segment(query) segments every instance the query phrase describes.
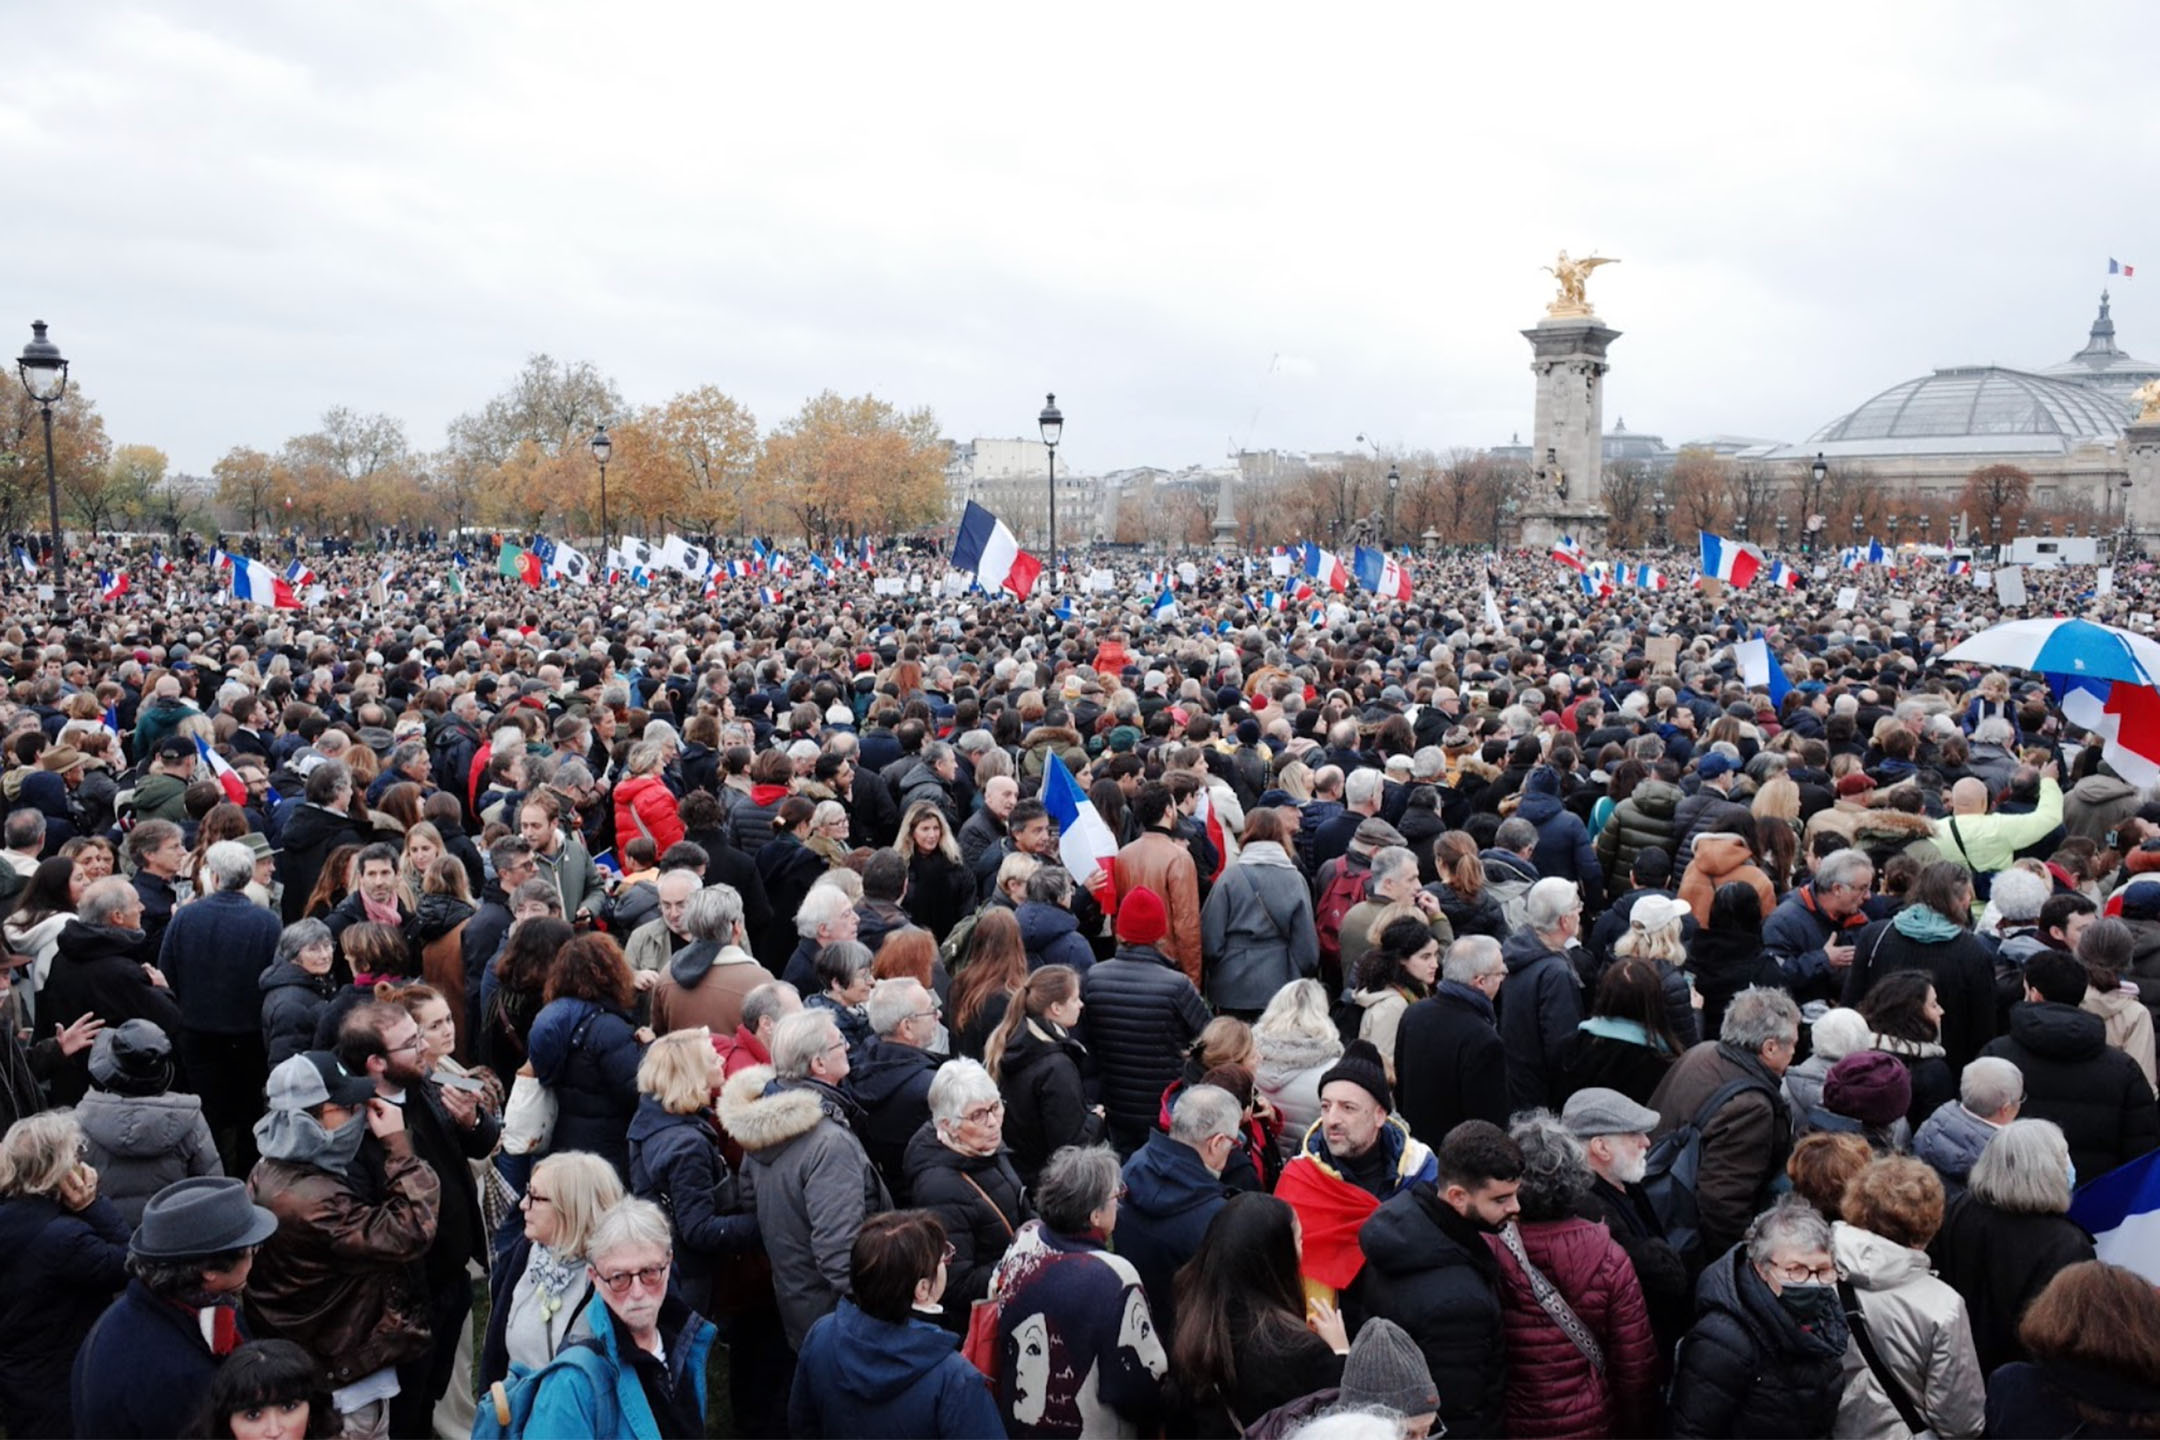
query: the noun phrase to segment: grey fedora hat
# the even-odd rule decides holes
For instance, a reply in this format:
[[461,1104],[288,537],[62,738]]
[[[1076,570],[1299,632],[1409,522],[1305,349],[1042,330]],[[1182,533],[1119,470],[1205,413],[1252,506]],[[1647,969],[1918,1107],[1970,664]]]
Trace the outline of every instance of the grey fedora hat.
[[235,1178],[205,1176],[178,1181],[158,1192],[147,1204],[129,1247],[131,1255],[148,1260],[181,1260],[207,1257],[263,1243],[279,1226],[276,1214],[252,1203],[245,1183]]

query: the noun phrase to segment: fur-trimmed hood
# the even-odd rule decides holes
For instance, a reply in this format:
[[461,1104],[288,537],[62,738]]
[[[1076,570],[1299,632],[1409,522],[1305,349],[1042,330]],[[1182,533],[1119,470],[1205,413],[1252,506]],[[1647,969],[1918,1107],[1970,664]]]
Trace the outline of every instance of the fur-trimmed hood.
[[1923,815],[1913,815],[1898,810],[1883,808],[1868,808],[1854,817],[1854,839],[1860,843],[1903,844],[1916,839],[1933,839],[1933,822]]
[[747,1151],[754,1153],[779,1148],[812,1132],[828,1113],[815,1087],[781,1084],[772,1066],[751,1066],[728,1078],[721,1091],[717,1109],[723,1129]]
[[1082,738],[1076,730],[1059,726],[1038,725],[1026,735],[1022,747],[1025,751],[1047,747],[1065,749],[1082,747]]

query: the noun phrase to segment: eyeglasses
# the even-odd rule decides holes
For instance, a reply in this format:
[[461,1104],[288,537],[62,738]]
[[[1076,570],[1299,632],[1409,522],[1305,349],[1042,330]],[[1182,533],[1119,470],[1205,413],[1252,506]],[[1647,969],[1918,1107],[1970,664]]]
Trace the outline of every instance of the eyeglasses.
[[521,1207],[528,1208],[535,1205],[552,1203],[549,1196],[528,1189],[520,1200]]
[[1000,1099],[964,1113],[962,1118],[966,1124],[977,1125],[986,1124],[1002,1115],[1006,1108],[1004,1100]]
[[403,1044],[385,1047],[386,1053],[393,1054],[404,1052],[416,1052],[424,1048],[417,1032],[412,1038]]
[[1768,1268],[1782,1283],[1794,1285],[1823,1284],[1834,1284],[1838,1275],[1833,1262],[1818,1266],[1809,1266],[1796,1261],[1782,1264],[1772,1264]]
[[634,1283],[640,1289],[664,1289],[671,1272],[671,1264],[613,1273],[594,1272],[596,1280],[612,1294],[619,1296],[629,1291]]
[[910,1019],[935,1019],[942,1013],[934,1006],[928,1009],[911,1013]]
[[1120,1203],[1129,1198],[1129,1187],[1122,1181],[1115,1190],[1112,1198]]
[[957,1256],[957,1247],[949,1241],[942,1248],[941,1264],[949,1267]]

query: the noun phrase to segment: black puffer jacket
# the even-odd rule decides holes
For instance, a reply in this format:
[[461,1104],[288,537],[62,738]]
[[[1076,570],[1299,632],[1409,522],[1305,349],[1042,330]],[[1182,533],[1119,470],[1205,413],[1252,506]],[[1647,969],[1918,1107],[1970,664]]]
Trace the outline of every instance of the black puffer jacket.
[[303,917],[307,901],[331,852],[343,844],[364,844],[369,837],[363,827],[346,814],[334,812],[317,805],[307,804],[297,807],[281,831],[277,874],[284,887],[281,900],[281,918],[287,926]]
[[903,1161],[908,1146],[929,1115],[928,1091],[937,1071],[937,1059],[924,1049],[875,1036],[854,1052],[843,1090],[865,1113],[855,1132],[897,1201],[907,1204],[907,1174]]
[[628,1125],[637,1107],[636,1073],[644,1052],[626,1015],[582,999],[564,998],[547,1003],[535,1020],[529,1036],[529,1056],[537,1078],[553,1092],[559,1109],[548,1153],[583,1150],[606,1158],[627,1181],[629,1172]]
[[1676,1437],[1818,1437],[1833,1434],[1843,1387],[1843,1359],[1849,1335],[1842,1314],[1833,1307],[1815,1331],[1802,1328],[1746,1260],[1744,1248],[1737,1246],[1712,1263],[1697,1286],[1697,1306],[1702,1316],[1679,1345],[1670,1392],[1669,1434]]
[[2026,1003],[2012,1009],[2009,1034],[1990,1042],[1982,1053],[2011,1060],[2024,1077],[2025,1095],[2022,1118],[2051,1120],[2062,1129],[2080,1179],[2096,1177],[2160,1146],[2160,1111],[2136,1061],[2107,1044],[2104,1018],[2062,1003]]
[[1017,1174],[1031,1184],[1051,1154],[1067,1145],[1091,1145],[1102,1138],[1104,1117],[1089,1108],[1083,1076],[1089,1060],[1085,1046],[1047,1019],[1030,1019],[1015,1033],[1000,1063],[1000,1089],[1007,1106],[1003,1135]]
[[709,1307],[715,1265],[719,1257],[759,1247],[758,1219],[738,1202],[737,1186],[721,1152],[720,1135],[709,1114],[671,1114],[650,1094],[641,1096],[627,1133],[630,1152],[629,1188],[636,1196],[658,1203],[669,1214],[675,1237],[676,1282],[686,1303],[703,1315]]
[[332,975],[313,976],[290,961],[275,963],[264,971],[258,981],[261,997],[261,1030],[270,1068],[274,1069],[281,1061],[310,1048],[319,1018],[340,985]]
[[[1619,802],[1598,833],[1595,846],[1611,897],[1628,888],[1633,862],[1642,849],[1656,846],[1672,856],[1676,841],[1675,813],[1684,796],[1677,785],[1657,779],[1644,779],[1627,798]],[[1677,876],[1682,867],[1675,863],[1672,871]]]
[[1497,1262],[1477,1229],[1445,1203],[1430,1184],[1418,1183],[1391,1196],[1365,1221],[1358,1238],[1367,1261],[1344,1298],[1345,1318],[1353,1334],[1371,1316],[1383,1317],[1402,1327],[1423,1353],[1440,1399],[1440,1418],[1449,1437],[1501,1435],[1507,1370]]
[[1083,1036],[1101,1072],[1103,1100],[1112,1126],[1134,1144],[1153,1126],[1163,1090],[1181,1075],[1184,1051],[1211,1018],[1207,1006],[1182,972],[1154,946],[1123,945],[1110,960],[1095,964],[1083,978]]
[[1033,1216],[1020,1180],[1006,1151],[987,1156],[964,1155],[941,1143],[932,1122],[926,1122],[907,1143],[904,1165],[913,1207],[934,1212],[943,1223],[955,1255],[949,1264],[940,1322],[958,1333],[966,1333],[972,1303],[986,1296],[992,1276],[1019,1226]]
[[1927,1249],[1941,1279],[1965,1298],[1979,1365],[1988,1372],[2008,1362],[2030,1358],[2016,1333],[2026,1308],[2055,1275],[2067,1266],[2096,1258],[2092,1236],[2062,1214],[2016,1213],[1993,1208],[1965,1191],[1951,1200],[1942,1228]]
[[1456,936],[1482,935],[1503,941],[1509,933],[1502,907],[1489,887],[1481,888],[1476,898],[1465,898],[1445,880],[1434,880],[1423,887],[1437,899]]
[[1924,970],[1932,976],[1943,1015],[1940,1038],[1950,1070],[1958,1074],[1996,1034],[1995,958],[1985,942],[1965,930],[1944,941],[1921,942],[1897,930],[1895,920],[1877,922],[1860,932],[1843,987],[1843,1004],[1854,1009],[1881,976],[1900,970]]
[[79,1212],[69,1212],[50,1197],[23,1195],[0,1204],[0,1254],[7,1256],[7,1270],[0,1278],[0,1415],[10,1436],[54,1436],[74,1434],[68,1372],[79,1348],[110,1301],[127,1283],[126,1261],[131,1229],[110,1200],[99,1198]]

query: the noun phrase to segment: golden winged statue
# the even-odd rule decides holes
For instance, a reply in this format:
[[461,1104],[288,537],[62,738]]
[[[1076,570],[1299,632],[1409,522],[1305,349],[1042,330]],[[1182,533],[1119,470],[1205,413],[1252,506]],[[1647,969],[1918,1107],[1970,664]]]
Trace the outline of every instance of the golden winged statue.
[[1547,307],[1547,315],[1557,317],[1580,317],[1595,314],[1585,292],[1587,276],[1595,267],[1619,262],[1615,258],[1594,256],[1571,260],[1566,250],[1561,250],[1553,267],[1539,267],[1559,280],[1559,291]]
[[2160,379],[2145,383],[2132,393],[2131,399],[2141,407],[2135,418],[2136,423],[2160,421]]

